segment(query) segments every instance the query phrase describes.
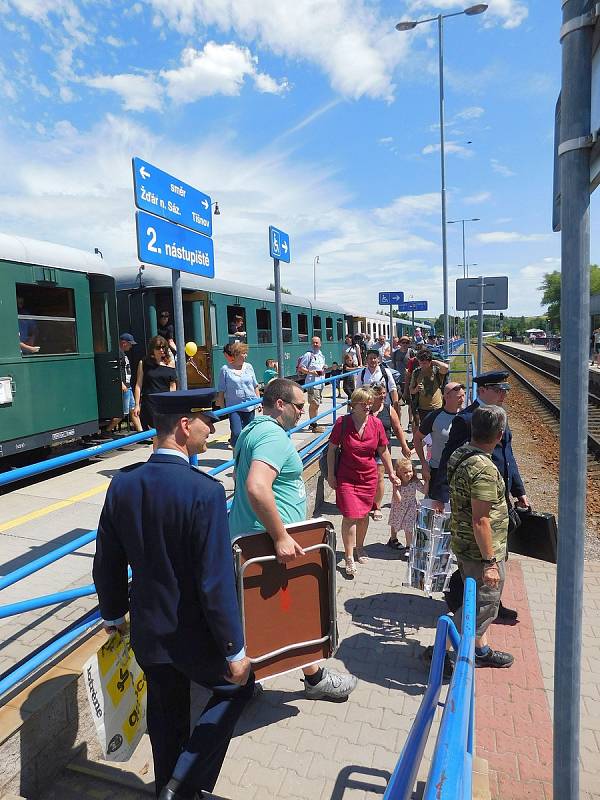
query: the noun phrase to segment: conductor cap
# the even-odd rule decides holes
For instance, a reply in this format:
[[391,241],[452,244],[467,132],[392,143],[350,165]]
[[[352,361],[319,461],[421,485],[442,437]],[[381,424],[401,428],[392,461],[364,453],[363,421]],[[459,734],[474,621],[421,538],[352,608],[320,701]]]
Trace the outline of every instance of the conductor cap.
[[201,413],[210,420],[215,422],[220,419],[213,411],[213,402],[217,394],[216,388],[210,388],[154,393],[150,395],[154,411],[160,414],[178,415],[185,416],[197,413]]

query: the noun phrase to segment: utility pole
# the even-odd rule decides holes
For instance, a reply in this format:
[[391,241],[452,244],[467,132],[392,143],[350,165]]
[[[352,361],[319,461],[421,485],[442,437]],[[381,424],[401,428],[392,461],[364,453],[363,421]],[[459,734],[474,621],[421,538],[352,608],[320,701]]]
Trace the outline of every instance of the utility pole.
[[554,731],[553,794],[561,800],[579,799],[579,747],[584,539],[586,520],[586,493],[589,371],[586,346],[589,333],[589,299],[590,231],[589,222],[592,47],[595,3],[584,0],[562,0],[563,22],[561,29],[562,63],[561,119],[559,151],[561,204],[561,386],[559,503],[554,688]]

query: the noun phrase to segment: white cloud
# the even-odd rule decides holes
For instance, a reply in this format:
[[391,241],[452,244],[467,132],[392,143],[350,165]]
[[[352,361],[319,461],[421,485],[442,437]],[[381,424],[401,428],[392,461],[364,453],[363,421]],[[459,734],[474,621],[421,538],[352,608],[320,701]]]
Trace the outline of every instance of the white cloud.
[[389,136],[385,137],[382,137],[378,139],[378,143],[381,144],[390,144],[394,141],[393,137]]
[[0,95],[8,99],[13,100],[17,99],[17,92],[15,87],[14,80],[10,78],[2,62],[0,62]]
[[474,205],[482,203],[488,201],[491,197],[491,193],[488,191],[483,191],[466,197],[462,200],[465,204]]
[[111,35],[106,36],[104,41],[111,46],[117,48],[123,47],[126,43],[123,40]]
[[408,37],[398,37],[393,28],[392,19],[379,19],[373,6],[365,0],[298,0],[292,3],[279,0],[263,0],[260,4],[243,0],[149,0],[156,13],[155,22],[157,26],[168,25],[189,36],[201,34],[212,24],[228,36],[232,32],[243,41],[254,42],[276,54],[291,59],[303,59],[318,66],[328,77],[334,90],[345,97],[356,98],[364,95],[391,100],[394,90],[392,72],[407,54],[409,46]]
[[[528,17],[528,8],[526,3],[521,0],[488,0],[488,9],[480,18],[485,26],[498,23],[508,29],[517,27]],[[433,4],[437,11],[460,10],[467,5],[459,0],[436,0]],[[432,7],[432,0],[413,0],[409,7],[405,18],[409,18],[416,13],[425,10],[430,11]]]
[[455,119],[469,120],[481,118],[485,112],[483,108],[478,106],[473,106],[464,109],[455,114]]
[[123,101],[124,110],[141,111],[148,109],[159,110],[161,106],[163,89],[156,82],[152,76],[133,74],[120,74],[111,76],[103,75],[82,80],[86,85],[96,89],[113,91],[120,95]]
[[124,110],[143,111],[147,109],[157,110],[161,109],[165,95],[177,104],[192,103],[202,98],[217,94],[238,95],[247,77],[252,79],[257,90],[262,93],[283,94],[289,87],[287,80],[278,81],[257,69],[258,60],[246,47],[240,47],[233,43],[221,45],[209,41],[201,52],[191,47],[184,49],[181,55],[181,65],[178,69],[163,70],[158,73],[136,74],[101,75],[91,78],[81,78],[82,82],[93,88],[114,91],[122,97]]
[[249,49],[232,43],[221,45],[211,41],[206,43],[202,51],[198,51],[191,47],[184,50],[181,56],[182,66],[176,69],[161,71],[160,76],[166,83],[166,92],[176,103],[189,103],[204,97],[216,94],[239,95],[246,76],[253,77],[259,91],[264,92],[280,93],[286,90],[287,86],[286,80],[280,83],[266,74],[257,72],[257,58],[252,56]]
[[504,177],[512,177],[516,175],[516,173],[496,159],[492,158],[490,163],[493,171],[500,175]]
[[547,241],[553,238],[552,234],[525,234],[516,232],[496,231],[494,232],[482,233],[477,235],[477,240],[484,244],[500,244]]
[[72,102],[75,98],[73,91],[69,87],[65,86],[61,86],[59,92],[60,97],[63,102],[68,103]]
[[[469,158],[473,156],[473,152],[466,147],[456,142],[450,141],[445,141],[445,154],[455,154],[464,158]],[[427,155],[440,152],[441,146],[439,143],[427,145],[421,151],[423,155]]]
[[[319,297],[359,308],[375,309],[379,284],[398,274],[402,284],[426,280],[434,298],[433,285],[438,282],[439,232],[429,235],[428,224],[439,217],[439,194],[402,196],[379,208],[356,208],[346,189],[337,183],[328,164],[306,162],[285,150],[271,150],[251,156],[239,152],[228,137],[203,138],[187,144],[155,136],[146,127],[121,116],[107,115],[91,131],[81,132],[65,119],[41,137],[31,132],[19,138],[0,133],[0,175],[11,175],[11,185],[0,185],[0,213],[5,231],[93,250],[96,245],[103,251],[107,263],[116,266],[136,263],[133,198],[131,184],[131,154],[136,153],[212,195],[220,203],[222,214],[214,221],[217,276],[265,287],[272,279],[272,266],[264,255],[267,226],[273,222],[273,197],[277,197],[277,217],[282,227],[291,232],[294,242],[294,264],[285,283],[297,293],[312,296],[312,258],[319,252],[323,266],[319,282]],[[284,187],[279,176],[288,176]]]

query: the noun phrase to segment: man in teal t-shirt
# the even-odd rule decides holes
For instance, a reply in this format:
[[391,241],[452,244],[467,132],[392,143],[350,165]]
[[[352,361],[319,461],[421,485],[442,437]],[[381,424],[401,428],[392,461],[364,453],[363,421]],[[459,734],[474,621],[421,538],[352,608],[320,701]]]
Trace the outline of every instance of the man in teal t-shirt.
[[[235,494],[229,517],[229,526],[232,538],[266,530],[272,538],[277,559],[281,563],[286,563],[304,554],[302,548],[287,532],[285,526],[306,519],[307,508],[302,462],[287,432],[298,424],[304,407],[304,395],[300,386],[291,380],[277,378],[265,387],[263,398],[264,415],[258,416],[242,430],[235,447]],[[338,673],[316,664],[303,669],[305,677],[305,695],[312,699],[345,700],[356,686],[358,680],[352,675]]]

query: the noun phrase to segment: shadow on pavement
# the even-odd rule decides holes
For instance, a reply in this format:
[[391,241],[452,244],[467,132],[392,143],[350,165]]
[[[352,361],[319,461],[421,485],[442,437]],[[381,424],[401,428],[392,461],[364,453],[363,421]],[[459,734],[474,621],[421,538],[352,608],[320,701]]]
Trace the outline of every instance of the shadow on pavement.
[[411,695],[422,694],[427,683],[429,667],[421,660],[425,647],[420,641],[419,630],[426,629],[429,634],[435,627],[438,617],[446,611],[446,603],[415,594],[388,592],[370,596],[348,599],[345,603],[345,608],[352,617],[353,625],[362,631],[343,639],[335,656],[343,662],[347,670],[362,680],[391,689],[399,690]]
[[[388,771],[355,765],[350,765],[343,768],[339,773],[331,795],[331,800],[344,800],[347,790],[349,797],[351,792],[358,790],[383,795],[391,776]],[[379,779],[376,783],[369,779],[375,778]]]

